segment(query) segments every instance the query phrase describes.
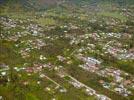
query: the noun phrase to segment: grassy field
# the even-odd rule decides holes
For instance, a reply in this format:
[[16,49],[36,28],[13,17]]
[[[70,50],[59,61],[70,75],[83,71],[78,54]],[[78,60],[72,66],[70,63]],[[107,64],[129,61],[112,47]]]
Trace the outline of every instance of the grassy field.
[[50,18],[38,18],[40,19],[36,19],[36,21],[39,25],[43,26],[50,25],[56,25],[56,21],[54,19]]
[[125,20],[126,22],[127,19],[128,18],[118,12],[101,12],[99,13],[98,14],[98,15],[103,16],[116,18],[120,20]]

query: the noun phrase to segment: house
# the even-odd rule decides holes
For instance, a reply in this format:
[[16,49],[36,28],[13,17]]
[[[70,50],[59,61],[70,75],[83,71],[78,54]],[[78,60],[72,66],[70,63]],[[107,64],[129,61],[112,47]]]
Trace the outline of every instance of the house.
[[112,100],[104,95],[98,94],[96,95],[97,99],[98,100]]

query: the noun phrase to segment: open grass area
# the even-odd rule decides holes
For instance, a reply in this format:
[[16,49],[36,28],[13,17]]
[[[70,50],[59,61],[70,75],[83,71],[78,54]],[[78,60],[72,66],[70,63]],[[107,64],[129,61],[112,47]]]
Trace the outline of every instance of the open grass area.
[[102,12],[98,13],[98,15],[103,16],[116,18],[122,20],[127,20],[127,17],[126,17],[118,12]]
[[7,16],[13,19],[25,19],[23,20],[30,18],[28,19],[33,19],[35,17],[31,15],[33,14],[31,12],[27,12],[21,11],[23,12],[1,12],[0,15],[3,16]]
[[40,19],[36,19],[36,22],[42,26],[51,25],[55,25],[56,23],[57,22],[53,19],[51,18],[38,18]]

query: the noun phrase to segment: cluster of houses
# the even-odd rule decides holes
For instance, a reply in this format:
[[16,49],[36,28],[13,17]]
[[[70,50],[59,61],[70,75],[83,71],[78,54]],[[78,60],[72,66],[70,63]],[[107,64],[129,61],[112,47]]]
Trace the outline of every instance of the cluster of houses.
[[106,44],[103,49],[105,50],[105,53],[108,53],[114,57],[120,60],[128,60],[126,59],[133,60],[134,58],[134,52],[130,50],[125,49],[115,46],[109,45],[111,44]]
[[[97,52],[97,50],[101,50],[105,51],[101,53],[102,55],[105,54],[109,54],[116,58],[120,60],[133,60],[134,58],[134,54],[133,50],[128,50],[123,47],[127,46],[129,45],[123,45],[120,41],[116,41],[116,39],[119,39],[124,37],[124,34],[125,34],[125,38],[130,39],[131,39],[131,35],[132,34],[123,33],[93,33],[89,34],[85,34],[76,36],[72,35],[65,35],[65,37],[71,39],[70,41],[70,45],[77,45],[80,47],[76,49],[77,53],[84,53],[82,52],[86,53],[87,51],[89,52],[93,52],[93,51]],[[116,38],[114,39],[107,42],[107,38]],[[92,38],[93,38],[95,42],[94,43],[90,43],[90,42],[94,42],[89,39]],[[96,43],[98,43],[97,45],[101,48],[97,49],[96,48]]]
[[[78,35],[78,36],[66,34],[65,36],[66,38],[70,38],[71,39],[70,44],[71,45],[76,45],[80,43],[83,43],[91,37],[92,37],[93,34],[88,34]],[[95,34],[97,35],[96,32]],[[97,37],[96,35],[95,38]]]
[[17,25],[16,21],[13,20],[7,17],[0,17],[1,25],[2,23],[5,27],[4,28],[6,29],[15,28]]
[[84,84],[80,82],[76,79],[73,77],[69,75],[65,74],[64,77],[68,77],[69,78],[68,82],[74,86],[75,88],[80,89],[84,89],[85,93],[88,95],[93,96],[98,100],[112,100],[110,98],[104,95],[100,94],[98,94],[95,90]]
[[[57,58],[58,61],[63,62],[69,65],[73,63],[73,62],[69,56],[67,57],[63,57],[65,56],[58,55]],[[61,66],[58,67],[61,68]],[[62,65],[62,67],[63,67],[63,66]]]
[[[61,29],[64,29],[64,31],[73,30],[80,28],[79,27],[75,25],[74,25],[71,23],[70,23],[67,25],[60,26]],[[66,32],[65,31],[65,33],[66,33]]]
[[25,28],[31,33],[32,33],[33,36],[39,36],[43,31],[42,27],[41,27],[36,24],[31,24],[27,26],[29,27]]
[[59,56],[58,54],[57,59],[62,62],[66,60],[66,58],[60,55]]
[[[29,54],[32,50],[36,49],[40,50],[42,47],[46,46],[46,44],[43,40],[39,39],[35,39],[33,40],[29,40],[21,41],[18,45],[17,43],[16,47],[22,47],[23,45],[23,48],[20,48],[18,52],[20,54],[22,54],[20,55],[24,58],[26,58],[30,56]],[[24,46],[25,46],[25,47],[24,48]]]
[[[112,77],[111,83],[105,82],[104,80],[100,80],[100,85],[101,83],[103,87],[108,89],[112,91],[114,91],[124,96],[128,96],[133,94],[132,93],[130,89],[132,87],[134,87],[134,79],[132,77],[134,76],[130,75],[127,73],[122,71],[122,70],[115,68],[108,68],[110,67],[102,69],[101,61],[98,60],[94,58],[90,57],[84,57],[81,55],[77,55],[77,58],[84,62],[84,63],[85,64],[81,65],[78,66],[88,71],[98,74],[99,76],[106,77],[111,79]],[[82,87],[78,84],[73,84],[77,87],[79,88]],[[127,79],[126,78],[126,77],[130,77],[131,76],[131,78]]]
[[[19,38],[23,36],[28,35],[37,36],[42,35],[43,31],[44,31],[42,27],[41,27],[36,24],[32,24],[28,23],[32,20],[27,20],[27,22],[23,22],[22,20],[18,19],[11,19],[7,17],[0,17],[1,25],[1,27],[6,31],[6,35],[7,33],[10,37],[12,34],[12,38],[14,35],[14,38],[19,37]],[[16,30],[17,31],[12,31],[12,30]]]
[[0,76],[6,76],[7,74],[8,69],[9,71],[9,66],[3,63],[1,64],[0,65]]
[[100,35],[104,38],[121,38],[122,34],[120,33],[100,33]]
[[[46,64],[36,63],[34,64],[32,64],[34,65],[30,67],[26,67],[27,64],[23,64],[26,66],[20,67],[13,67],[13,71],[16,71],[17,72],[19,77],[21,77],[23,76],[19,73],[26,73],[26,75],[31,76],[35,74],[38,74],[38,76],[36,77],[40,78],[36,81],[38,86],[39,85],[41,84],[41,79],[45,78],[52,82],[53,84],[54,82],[54,86],[50,88],[49,86],[45,88],[49,91],[51,90],[51,88],[59,89],[58,90],[60,91],[58,92],[65,93],[67,92],[67,89],[61,86],[56,82],[52,79],[46,75],[44,74],[43,69],[47,68],[51,69],[55,67],[50,63]],[[2,69],[1,67],[0,72],[0,76],[3,77],[3,78],[8,76],[9,67],[7,65],[3,64],[1,64]],[[21,84],[25,86],[27,86],[31,84],[29,80],[29,79],[25,80],[21,80]],[[8,83],[10,80],[9,78]],[[41,56],[40,56],[41,58],[43,57]]]
[[[134,88],[134,80],[133,76],[125,72],[115,68],[111,67],[112,68],[106,68],[97,72],[97,74],[101,76],[106,77],[108,78],[109,76],[112,80],[112,82],[110,83],[106,82],[102,80],[100,82],[103,86],[105,88],[109,89],[118,93],[124,96],[127,96],[132,95],[132,91],[131,93],[130,88],[132,89],[133,86]],[[129,77],[129,79],[126,79],[126,77]]]
[[99,68],[101,63],[102,62],[94,58],[90,57],[84,57],[80,55],[76,56],[78,57],[78,59],[82,60],[84,63],[84,65],[80,65],[78,66],[86,70],[91,72],[95,72],[95,71],[99,70]]
[[44,43],[46,42],[41,39],[35,39],[33,40],[23,41],[27,43],[24,43],[31,48],[34,49],[39,49],[47,44]]

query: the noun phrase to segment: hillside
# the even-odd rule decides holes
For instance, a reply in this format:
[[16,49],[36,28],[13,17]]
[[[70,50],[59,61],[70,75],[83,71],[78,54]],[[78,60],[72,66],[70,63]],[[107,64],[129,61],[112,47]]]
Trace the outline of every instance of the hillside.
[[11,5],[11,4],[14,5],[17,3],[18,3],[22,6],[31,9],[29,8],[33,9],[33,8],[37,10],[38,8],[38,10],[40,9],[44,9],[52,6],[56,6],[62,4],[67,4],[65,3],[69,4],[80,5],[85,5],[85,4],[89,6],[96,6],[96,5],[108,3],[109,4],[116,4],[120,6],[124,6],[133,5],[134,3],[134,1],[132,0],[1,0],[1,2]]

